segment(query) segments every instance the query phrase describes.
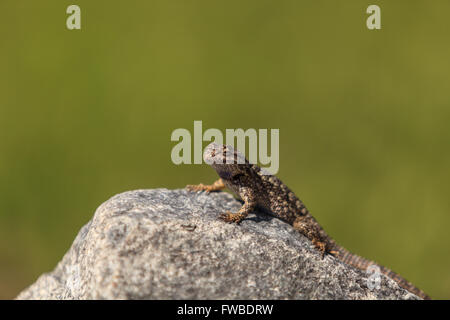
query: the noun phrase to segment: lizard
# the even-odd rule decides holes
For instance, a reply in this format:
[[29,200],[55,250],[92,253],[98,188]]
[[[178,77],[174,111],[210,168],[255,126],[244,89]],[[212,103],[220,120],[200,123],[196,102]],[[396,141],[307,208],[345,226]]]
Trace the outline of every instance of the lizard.
[[371,265],[377,266],[381,273],[394,280],[401,287],[424,299],[431,299],[427,294],[399,275],[387,268],[372,261],[352,253],[336,243],[334,239],[330,237],[312,215],[301,200],[278,178],[255,164],[250,163],[242,153],[230,146],[212,142],[205,148],[203,156],[205,162],[211,166],[217,172],[219,179],[211,185],[200,184],[196,185],[187,185],[186,188],[191,191],[203,191],[210,192],[219,191],[228,188],[241,198],[243,205],[236,213],[226,212],[219,215],[220,219],[226,222],[239,224],[249,213],[254,212],[256,208],[260,208],[292,226],[311,241],[315,248],[319,250],[323,258],[325,254],[332,255],[344,263],[364,271]]

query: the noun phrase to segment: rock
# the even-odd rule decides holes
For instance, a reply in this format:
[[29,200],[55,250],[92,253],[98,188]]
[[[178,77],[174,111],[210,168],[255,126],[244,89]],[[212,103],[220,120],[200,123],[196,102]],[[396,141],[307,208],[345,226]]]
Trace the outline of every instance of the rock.
[[381,289],[369,291],[365,273],[344,264],[328,254],[323,258],[309,240],[294,230],[290,225],[263,213],[252,214],[239,225],[225,223],[217,218],[220,212],[239,210],[241,203],[227,193],[195,193],[182,190],[155,189],[130,191],[115,196],[101,205],[90,222],[81,229],[72,246],[53,271],[40,276],[36,282],[19,294],[16,299],[418,299],[414,295],[401,288],[391,279],[381,276]]

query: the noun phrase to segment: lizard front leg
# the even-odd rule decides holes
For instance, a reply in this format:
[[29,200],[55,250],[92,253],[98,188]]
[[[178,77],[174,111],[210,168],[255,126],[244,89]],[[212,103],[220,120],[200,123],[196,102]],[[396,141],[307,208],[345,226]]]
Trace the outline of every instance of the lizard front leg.
[[226,187],[222,179],[219,179],[212,184],[213,185],[206,185],[199,183],[201,184],[195,185],[187,185],[186,188],[187,189],[191,191],[204,191],[208,193],[211,192],[224,190],[222,189],[226,188]]
[[237,213],[226,212],[222,214],[218,217],[226,222],[239,224],[240,222],[246,218],[249,213],[255,210],[256,206],[257,203],[255,198],[251,193],[244,191],[241,192],[241,197],[244,202],[244,203],[240,209]]

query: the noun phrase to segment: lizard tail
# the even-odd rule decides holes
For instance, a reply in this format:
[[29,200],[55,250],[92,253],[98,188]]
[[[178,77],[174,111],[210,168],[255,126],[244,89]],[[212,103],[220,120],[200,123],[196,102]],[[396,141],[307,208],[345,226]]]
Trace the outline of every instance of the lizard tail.
[[367,270],[368,266],[374,265],[378,267],[382,273],[393,280],[398,283],[399,286],[407,290],[424,299],[430,300],[431,298],[423,291],[416,287],[411,283],[396,273],[391,270],[372,261],[364,258],[357,255],[353,254],[344,248],[333,242],[331,245],[331,251],[336,252],[335,256],[340,260],[346,264],[348,264],[362,270]]

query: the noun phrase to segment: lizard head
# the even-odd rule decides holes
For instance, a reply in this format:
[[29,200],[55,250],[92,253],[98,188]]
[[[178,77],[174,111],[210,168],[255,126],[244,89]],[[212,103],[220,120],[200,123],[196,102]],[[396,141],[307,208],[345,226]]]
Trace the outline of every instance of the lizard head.
[[251,176],[252,176],[251,169],[252,165],[248,161],[243,154],[228,145],[224,145],[215,143],[210,143],[205,149],[203,157],[205,162],[214,168],[220,177],[226,182],[236,185],[242,185],[242,180]]

